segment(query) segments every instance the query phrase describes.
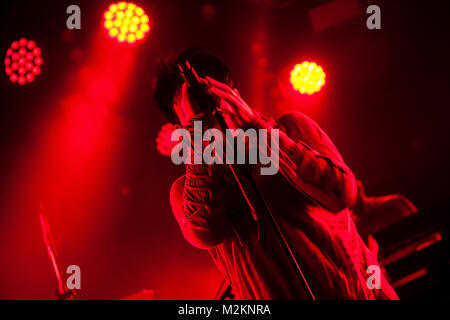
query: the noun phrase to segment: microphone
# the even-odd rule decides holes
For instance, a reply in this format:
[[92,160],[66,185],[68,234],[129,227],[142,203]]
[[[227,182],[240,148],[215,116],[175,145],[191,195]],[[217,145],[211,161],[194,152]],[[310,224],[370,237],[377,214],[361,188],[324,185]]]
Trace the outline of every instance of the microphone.
[[203,83],[193,67],[192,67],[187,59],[182,63],[177,65],[180,71],[180,73],[186,82],[188,88],[188,92],[191,98],[195,104],[199,107],[200,111],[206,114],[212,114],[219,105],[219,101],[217,97],[209,93],[207,85]]

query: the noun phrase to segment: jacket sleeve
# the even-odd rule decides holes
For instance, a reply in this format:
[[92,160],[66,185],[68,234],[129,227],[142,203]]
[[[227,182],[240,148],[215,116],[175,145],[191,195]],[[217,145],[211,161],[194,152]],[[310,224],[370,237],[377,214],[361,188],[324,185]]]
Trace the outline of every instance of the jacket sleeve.
[[284,177],[297,189],[310,199],[332,212],[338,212],[353,205],[356,199],[356,181],[352,172],[345,164],[340,154],[330,139],[316,123],[300,112],[291,112],[278,119],[277,124],[280,129],[279,156],[279,168]]
[[199,248],[206,249],[213,247],[221,243],[225,238],[230,227],[225,212],[224,202],[219,199],[221,194],[220,190],[213,192],[213,179],[211,174],[212,166],[191,164],[186,166],[186,175],[179,179],[172,185],[170,199],[172,210],[186,240],[194,246]]

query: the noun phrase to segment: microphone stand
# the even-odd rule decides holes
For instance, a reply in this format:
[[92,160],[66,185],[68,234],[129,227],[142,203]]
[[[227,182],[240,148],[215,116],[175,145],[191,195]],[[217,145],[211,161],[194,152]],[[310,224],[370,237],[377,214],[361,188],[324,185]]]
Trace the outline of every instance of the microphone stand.
[[56,295],[59,300],[74,300],[75,291],[68,289],[66,285],[63,283],[59,266],[57,260],[56,252],[54,248],[53,239],[51,235],[49,227],[44,210],[43,206],[41,204],[40,209],[40,223],[44,242],[47,249],[47,253],[51,263],[57,279],[58,283],[58,287],[55,291]]
[[[270,209],[264,198],[260,192],[247,166],[240,167],[240,175],[236,174],[236,170],[229,162],[227,164],[233,176],[249,206],[254,219],[257,220],[255,206],[256,203],[264,217],[268,220],[279,242],[299,280],[302,285],[305,292],[310,300],[316,300],[312,291],[288,242]],[[188,90],[190,94],[196,101],[202,110],[212,110],[213,117],[214,115],[223,133],[229,129],[219,107],[219,102],[206,91],[206,86],[201,83],[198,76],[186,59],[184,66],[179,64],[178,66],[188,86]],[[251,202],[247,192],[244,188],[240,177],[245,179],[246,184],[253,193],[256,202]],[[230,142],[226,139],[227,143]]]

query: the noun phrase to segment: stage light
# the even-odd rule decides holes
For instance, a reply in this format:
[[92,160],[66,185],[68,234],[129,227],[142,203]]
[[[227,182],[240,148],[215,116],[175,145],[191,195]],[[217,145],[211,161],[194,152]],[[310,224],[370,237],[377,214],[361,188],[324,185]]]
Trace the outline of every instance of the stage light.
[[325,83],[325,78],[326,76],[322,68],[313,62],[304,61],[300,64],[296,64],[291,71],[290,76],[290,81],[294,89],[298,91],[302,94],[306,94],[310,95],[318,91],[322,88]]
[[164,156],[170,156],[173,148],[180,141],[171,141],[171,136],[173,131],[180,127],[178,125],[174,125],[170,123],[165,123],[161,128],[156,139],[156,147],[160,154]]
[[126,2],[120,2],[116,4],[112,4],[104,14],[104,26],[107,31],[109,36],[118,40],[119,43],[136,44],[144,40],[150,29],[149,22],[149,18],[145,13],[143,9],[132,3]]
[[4,61],[5,65],[5,71],[11,82],[20,84],[21,85],[34,81],[36,76],[40,74],[43,61],[40,48],[37,47],[35,42],[31,40],[27,40],[26,38],[22,38],[19,40],[13,42],[8,50]]

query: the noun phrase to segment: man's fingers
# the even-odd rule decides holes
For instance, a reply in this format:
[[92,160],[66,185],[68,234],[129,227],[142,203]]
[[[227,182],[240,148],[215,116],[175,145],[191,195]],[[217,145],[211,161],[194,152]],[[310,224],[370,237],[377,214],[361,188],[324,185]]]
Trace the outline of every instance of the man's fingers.
[[241,118],[245,121],[252,121],[254,114],[253,110],[246,104],[244,100],[238,96],[229,94],[223,91],[218,88],[213,87],[208,90],[220,98],[228,103],[233,110],[233,113],[237,116]]
[[221,109],[223,112],[224,113],[228,114],[232,114],[234,113],[234,109],[233,108],[228,102],[224,101],[223,102],[222,104],[221,102]]
[[228,102],[235,111],[238,111],[239,107],[242,102],[239,100],[237,96],[234,96],[220,89],[215,87],[211,87],[209,90],[209,91],[217,96],[222,99]]
[[216,94],[221,98],[229,102],[237,111],[241,108],[248,109],[248,107],[239,95],[231,88],[227,85],[216,80],[210,77],[206,76],[205,78],[209,83],[209,90]]
[[227,85],[206,76],[206,80],[208,80],[209,84],[209,92],[214,94],[227,103],[228,103],[229,107],[226,111],[228,116],[235,119],[238,123],[243,124],[247,122],[251,122],[255,115],[253,111],[239,95],[232,89]]
[[218,81],[210,77],[206,76],[205,79],[209,82],[210,86],[219,88],[219,89],[232,95],[236,95],[236,93],[226,84]]
[[248,107],[242,99],[241,99],[237,96],[233,96],[229,94],[224,92],[217,88],[211,88],[210,91],[224,101],[225,103],[222,103],[222,105],[226,103],[228,106],[228,110],[227,111],[232,115],[246,121],[250,120]]

